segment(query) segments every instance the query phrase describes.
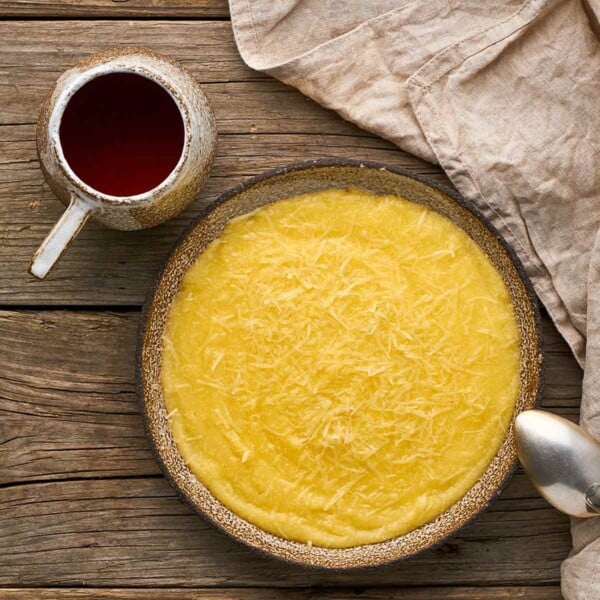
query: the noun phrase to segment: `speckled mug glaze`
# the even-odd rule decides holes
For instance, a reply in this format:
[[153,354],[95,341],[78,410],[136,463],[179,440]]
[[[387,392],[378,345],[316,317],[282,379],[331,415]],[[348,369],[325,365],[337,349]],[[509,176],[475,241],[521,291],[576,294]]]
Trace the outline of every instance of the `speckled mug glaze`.
[[[216,148],[216,128],[213,112],[200,86],[187,71],[169,59],[146,49],[130,48],[110,50],[90,56],[67,71],[59,78],[43,104],[37,126],[37,145],[40,164],[50,188],[68,208],[49,234],[33,257],[29,270],[31,274],[41,279],[45,277],[83,226],[89,217],[108,227],[121,230],[135,230],[155,226],[176,215],[196,197],[208,176]],[[99,192],[80,179],[66,161],[62,148],[59,133],[62,116],[71,97],[85,84],[103,74],[127,72],[147,77],[161,86],[171,95],[181,114],[184,125],[184,139],[181,157],[172,172],[156,187],[146,192],[130,196],[115,196]]]

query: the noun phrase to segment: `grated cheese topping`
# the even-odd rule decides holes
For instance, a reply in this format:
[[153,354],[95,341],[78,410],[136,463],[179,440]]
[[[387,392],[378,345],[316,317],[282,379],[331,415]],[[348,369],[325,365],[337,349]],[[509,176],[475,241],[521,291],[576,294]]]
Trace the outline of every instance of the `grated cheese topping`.
[[467,235],[438,213],[394,196],[378,196],[356,189],[332,189],[275,202],[229,223],[221,237],[209,245],[186,274],[171,309],[164,337],[162,375],[164,397],[174,438],[189,468],[223,504],[245,519],[280,537],[326,547],[345,547],[378,542],[400,535],[433,519],[459,499],[473,485],[499,449],[510,422],[519,389],[519,335],[507,289],[489,259]]

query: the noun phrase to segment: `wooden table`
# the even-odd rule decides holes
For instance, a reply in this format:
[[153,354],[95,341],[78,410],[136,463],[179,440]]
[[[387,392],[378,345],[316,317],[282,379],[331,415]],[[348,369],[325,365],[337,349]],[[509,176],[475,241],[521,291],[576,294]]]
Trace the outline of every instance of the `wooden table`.
[[[409,561],[368,572],[326,573],[295,568],[257,555],[223,536],[181,503],[161,475],[146,443],[134,389],[135,338],[141,305],[157,267],[182,228],[223,190],[267,168],[316,157],[348,157],[380,160],[445,179],[436,168],[351,125],[287,87],[244,66],[234,46],[225,0],[0,0],[0,14],[0,412],[0,599],[92,598],[121,599],[342,599],[559,598],[559,567],[569,550],[568,520],[540,499],[520,470],[482,518],[442,546]],[[61,72],[88,53],[112,46],[147,46],[181,61],[202,84],[215,109],[219,131],[219,151],[210,180],[198,202],[173,221],[149,231],[121,234],[89,223],[56,272],[46,282],[36,282],[25,272],[29,259],[63,209],[44,182],[35,153],[34,132],[38,109],[44,95]],[[543,406],[576,419],[582,374],[548,318],[544,318],[547,377]]]

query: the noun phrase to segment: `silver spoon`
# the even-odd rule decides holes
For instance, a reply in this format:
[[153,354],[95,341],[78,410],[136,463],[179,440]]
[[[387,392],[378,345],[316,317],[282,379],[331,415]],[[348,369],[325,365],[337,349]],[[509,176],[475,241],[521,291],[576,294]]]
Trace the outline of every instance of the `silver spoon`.
[[515,432],[517,451],[520,460],[533,483],[544,498],[559,510],[570,515],[580,517],[600,516],[600,443],[578,426],[563,418],[548,412],[537,410],[528,410],[519,414],[515,420]]

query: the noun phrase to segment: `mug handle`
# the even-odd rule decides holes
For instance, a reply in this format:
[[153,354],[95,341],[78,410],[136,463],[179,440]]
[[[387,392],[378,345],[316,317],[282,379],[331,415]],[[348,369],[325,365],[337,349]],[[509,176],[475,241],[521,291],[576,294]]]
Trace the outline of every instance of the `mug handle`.
[[72,194],[69,205],[35,253],[33,257],[28,270],[30,274],[39,279],[44,279],[83,227],[94,208],[93,204],[87,200]]

